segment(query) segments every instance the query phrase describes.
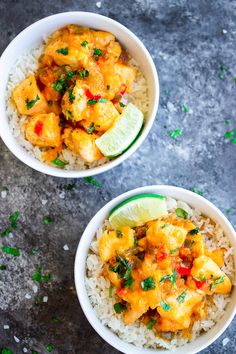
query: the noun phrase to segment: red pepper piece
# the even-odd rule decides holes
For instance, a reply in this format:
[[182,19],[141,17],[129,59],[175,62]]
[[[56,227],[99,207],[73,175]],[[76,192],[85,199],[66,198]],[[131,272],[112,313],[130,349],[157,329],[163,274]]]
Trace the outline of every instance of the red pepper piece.
[[101,97],[101,95],[94,95],[93,98],[95,100],[99,100]]
[[94,97],[90,90],[88,89],[86,89],[85,92],[86,96],[90,99],[93,99]]
[[177,270],[177,271],[180,275],[184,275],[188,276],[191,275],[191,269],[186,267],[179,267]]
[[204,280],[200,281],[202,280],[199,281],[195,279],[196,286],[198,289],[202,288],[202,287],[206,282]]
[[127,85],[123,83],[122,82],[120,93],[121,95],[125,95],[123,94],[125,93],[127,89]]
[[129,291],[129,289],[121,288],[122,289],[117,289],[116,292],[116,294],[122,297],[123,296],[127,295]]
[[38,136],[42,134],[42,132],[44,124],[42,121],[38,120],[35,125],[35,127],[34,131]]

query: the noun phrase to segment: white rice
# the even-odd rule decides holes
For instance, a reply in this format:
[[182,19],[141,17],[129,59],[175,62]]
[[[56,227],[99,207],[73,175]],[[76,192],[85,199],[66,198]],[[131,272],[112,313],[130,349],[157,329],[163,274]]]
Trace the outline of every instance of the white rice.
[[[6,92],[6,109],[9,121],[10,129],[12,133],[17,140],[19,144],[27,150],[29,154],[42,161],[40,148],[32,145],[29,141],[26,140],[23,132],[22,127],[28,117],[19,114],[12,99],[12,94],[14,87],[20,83],[30,74],[34,74],[38,66],[38,59],[44,52],[46,41],[43,41],[34,48],[17,59],[9,74],[9,79]],[[135,60],[131,58],[128,63],[137,69],[137,74],[133,84],[132,93],[126,94],[123,97],[123,103],[132,102],[142,111],[145,118],[147,115],[149,103],[148,98],[148,89],[146,80],[139,66]],[[67,170],[82,170],[96,167],[104,164],[110,161],[109,158],[104,157],[97,161],[90,163],[85,162],[84,160],[67,148],[63,148],[60,157],[69,163],[63,168]],[[54,167],[58,166],[53,165]]]
[[[213,294],[213,300],[208,308],[208,313],[207,318],[195,322],[192,329],[192,336],[191,340],[181,337],[181,334],[176,334],[174,338],[168,341],[163,338],[158,337],[152,330],[148,330],[145,325],[141,321],[137,321],[131,325],[125,325],[121,316],[116,314],[113,306],[116,301],[115,296],[109,297],[109,289],[111,285],[110,281],[102,275],[104,264],[100,258],[98,252],[98,242],[102,235],[103,231],[111,228],[107,219],[98,230],[91,244],[89,253],[87,259],[87,275],[85,280],[88,296],[97,316],[104,325],[126,342],[133,344],[139,347],[143,347],[153,349],[162,348],[169,349],[186,344],[189,341],[192,341],[202,333],[207,331],[215,325],[224,314],[227,305],[230,301],[230,295]],[[222,247],[226,249],[224,256],[225,265],[222,269],[234,283],[235,276],[233,256],[233,249],[230,244],[229,240],[220,227],[207,217],[203,216],[198,210],[193,209],[185,203],[171,198],[167,198],[167,207],[170,212],[178,207],[182,208],[188,212],[190,219],[196,226],[205,228],[201,233],[205,239],[206,244],[209,249],[216,249]],[[166,337],[168,339],[168,333]]]

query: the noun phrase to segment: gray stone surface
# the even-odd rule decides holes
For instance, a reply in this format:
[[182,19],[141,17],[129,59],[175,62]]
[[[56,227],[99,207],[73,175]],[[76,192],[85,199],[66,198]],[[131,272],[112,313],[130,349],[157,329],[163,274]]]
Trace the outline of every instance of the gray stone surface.
[[[41,353],[47,353],[46,347],[50,342],[54,348],[53,353],[67,354],[104,353],[119,353],[103,341],[91,327],[83,314],[76,297],[73,278],[73,267],[76,248],[83,230],[90,219],[105,203],[121,193],[136,187],[153,184],[172,184],[190,189],[195,185],[226,214],[226,208],[233,208],[227,217],[236,225],[236,167],[236,146],[224,139],[225,132],[235,128],[236,103],[235,76],[236,2],[227,0],[197,1],[180,0],[176,1],[144,1],[138,0],[114,1],[102,0],[101,8],[96,7],[96,1],[51,0],[45,1],[6,1],[0,0],[0,53],[19,32],[35,21],[45,16],[64,11],[79,10],[98,12],[119,21],[131,29],[144,43],[152,54],[159,74],[161,91],[159,111],[152,131],[140,149],[127,161],[113,170],[96,178],[104,184],[100,189],[87,184],[82,180],[66,180],[45,176],[25,166],[10,153],[4,144],[0,141],[0,186],[9,188],[6,197],[0,199],[0,230],[8,226],[8,215],[19,209],[22,215],[12,237],[8,236],[0,241],[1,245],[20,247],[21,256],[16,258],[0,253],[0,262],[7,265],[7,271],[0,271],[0,348],[7,345],[15,353],[22,353],[24,347],[31,353],[32,348]],[[235,319],[225,333],[203,353],[235,353],[235,332]],[[44,271],[53,273],[53,282],[39,287],[39,297],[48,296],[48,302],[34,305],[33,281],[31,277],[37,264],[41,264]],[[183,129],[183,135],[176,140],[169,137],[168,131],[178,128]],[[54,221],[51,225],[43,225],[42,220],[45,215],[50,215]],[[221,63],[227,67],[224,80],[219,79]],[[76,183],[76,191],[67,191],[66,186],[70,183]],[[191,110],[185,114],[180,107],[186,102]],[[226,346],[222,346],[222,340],[227,337],[231,340]],[[61,320],[58,324],[51,321],[55,316]],[[16,343],[13,336],[19,337],[20,342]],[[34,248],[39,252],[35,255],[31,254]],[[68,245],[68,252],[63,249],[63,245]],[[10,329],[4,329],[3,325],[9,325]],[[230,125],[224,122],[230,118]],[[32,299],[25,299],[27,293]],[[42,200],[48,201],[44,206]]]

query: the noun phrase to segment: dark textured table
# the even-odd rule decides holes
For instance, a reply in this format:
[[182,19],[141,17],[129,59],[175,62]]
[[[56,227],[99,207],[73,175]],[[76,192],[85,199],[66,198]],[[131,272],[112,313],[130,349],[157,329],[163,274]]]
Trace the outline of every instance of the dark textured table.
[[[0,270],[0,348],[7,346],[15,353],[31,352],[47,353],[51,343],[54,353],[72,354],[119,353],[101,339],[91,327],[82,312],[76,296],[73,278],[74,255],[81,235],[90,218],[108,201],[121,193],[136,187],[153,184],[172,184],[190,189],[196,187],[223,211],[235,226],[236,220],[236,145],[224,138],[225,132],[235,130],[236,100],[236,85],[235,81],[236,1],[223,0],[195,1],[156,1],[128,0],[119,2],[102,0],[100,9],[95,0],[77,1],[70,0],[44,1],[6,1],[0,0],[0,53],[22,29],[41,18],[62,11],[79,10],[97,12],[113,18],[131,29],[144,43],[152,55],[158,70],[161,91],[160,104],[156,121],[148,137],[140,149],[126,162],[109,172],[96,177],[103,184],[100,188],[87,184],[82,180],[64,180],[43,175],[22,164],[10,153],[4,144],[0,141],[0,231],[9,225],[8,216],[17,210],[21,212],[17,228],[8,236],[1,239],[0,244],[20,248],[21,254],[18,258],[0,252],[0,263],[7,266],[7,270]],[[225,333],[203,353],[235,353],[236,319]],[[31,278],[38,264],[42,265],[43,273],[53,273],[53,280],[36,288]],[[169,137],[169,131],[182,128],[183,134],[176,139]],[[43,218],[48,214],[54,221],[48,225],[43,225]],[[75,190],[68,190],[68,184],[75,184]]]

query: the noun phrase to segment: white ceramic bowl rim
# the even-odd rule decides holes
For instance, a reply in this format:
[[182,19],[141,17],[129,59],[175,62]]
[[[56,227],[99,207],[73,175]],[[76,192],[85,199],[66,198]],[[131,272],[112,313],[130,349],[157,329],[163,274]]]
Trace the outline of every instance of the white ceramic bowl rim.
[[[89,322],[99,335],[112,346],[126,354],[138,354],[163,353],[167,350],[155,350],[140,348],[134,346],[123,341],[110,330],[102,324],[96,316],[88,297],[84,280],[86,269],[86,259],[91,241],[96,231],[114,207],[124,200],[135,195],[145,193],[155,193],[181,200],[198,209],[203,213],[219,223],[223,230],[228,236],[234,249],[236,248],[236,234],[231,224],[219,209],[203,197],[185,189],[172,186],[161,185],[157,186],[151,186],[138,188],[125,193],[115,198],[108,203],[96,213],[87,226],[80,240],[75,259],[75,282],[78,298],[81,306]],[[207,347],[221,335],[231,322],[236,312],[236,290],[234,289],[231,297],[231,301],[228,305],[225,313],[221,319],[217,322],[215,326],[192,342],[170,351],[171,353],[180,354],[194,354]],[[234,251],[234,262],[236,265],[236,254]]]
[[[156,69],[153,61],[149,53],[143,44],[131,31],[121,24],[114,20],[104,16],[95,13],[85,12],[75,12],[69,12],[61,13],[46,17],[34,23],[18,34],[15,38],[8,46],[3,53],[0,59],[0,70],[1,74],[0,91],[0,114],[1,128],[0,133],[2,139],[9,149],[16,157],[27,165],[38,171],[54,176],[69,178],[92,176],[96,174],[102,173],[120,164],[135,152],[147,136],[155,119],[158,107],[159,99],[159,84]],[[5,106],[5,99],[6,85],[10,68],[9,65],[9,59],[17,52],[16,47],[20,48],[20,43],[25,42],[25,38],[29,38],[29,36],[37,32],[37,36],[43,32],[47,32],[47,27],[52,28],[56,24],[54,30],[70,23],[76,23],[99,29],[109,30],[119,39],[118,33],[128,40],[132,42],[140,51],[145,58],[147,66],[151,73],[153,81],[153,99],[150,103],[148,118],[140,135],[130,148],[120,156],[105,164],[97,167],[86,170],[63,170],[49,166],[41,162],[29,154],[18,143],[11,133],[8,122]],[[47,34],[54,32],[50,31]]]

